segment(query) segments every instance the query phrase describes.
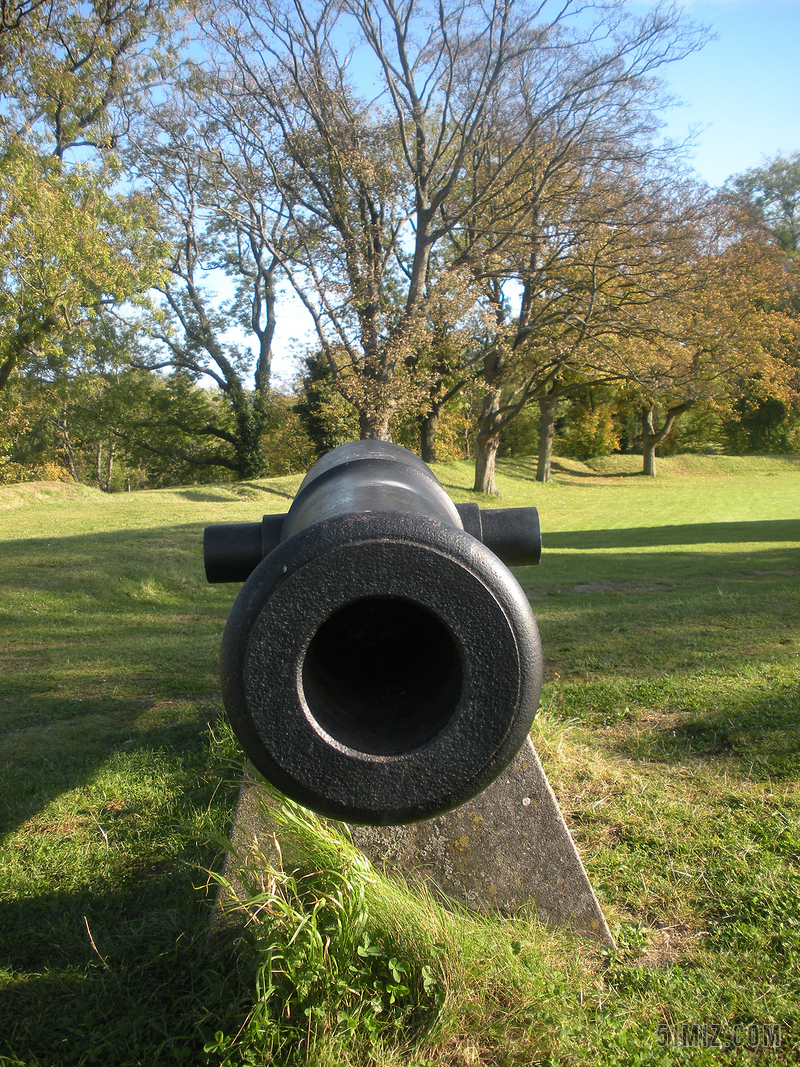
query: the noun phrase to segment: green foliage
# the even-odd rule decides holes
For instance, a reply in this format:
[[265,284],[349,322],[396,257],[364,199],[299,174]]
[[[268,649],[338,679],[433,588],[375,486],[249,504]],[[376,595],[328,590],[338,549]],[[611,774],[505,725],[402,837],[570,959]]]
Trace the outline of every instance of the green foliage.
[[266,401],[262,401],[264,418],[261,441],[265,465],[271,476],[276,476],[294,473],[304,473],[314,463],[318,453],[297,410],[297,401],[295,397],[272,393]]
[[294,407],[306,434],[319,455],[349,441],[358,439],[360,435],[359,417],[355,407],[347,401],[335,384],[328,360],[323,353],[313,353],[306,356],[302,388]]
[[[477,414],[480,408],[479,386],[473,382],[464,387],[456,396],[441,408],[436,433],[436,453],[438,462],[448,462],[472,457],[474,453],[474,444],[477,431]],[[417,453],[421,454],[421,417],[419,411],[411,407],[399,411],[391,421],[390,426],[393,441]]]
[[800,405],[787,403],[775,397],[762,397],[751,395],[739,399],[734,403],[731,415],[723,421],[722,432],[725,450],[733,454],[750,454],[767,453],[790,454],[800,452]]
[[617,428],[613,401],[604,400],[590,391],[586,400],[578,399],[571,402],[567,405],[562,419],[558,420],[555,447],[558,453],[575,459],[584,460],[594,457],[607,455],[619,449],[619,434]]
[[123,194],[119,189],[120,163],[111,150],[130,123],[131,112],[147,81],[168,55],[167,5],[158,0],[79,5],[66,0],[50,0],[34,5],[3,38],[0,65],[0,294],[0,389],[17,369],[49,379],[68,370],[60,340],[67,334],[88,328],[103,305],[140,295],[159,280],[163,245],[154,233],[152,204],[136,193]]
[[118,175],[112,170],[81,167],[66,169],[58,158],[40,157],[36,151],[18,146],[0,158],[0,388],[18,368],[48,379],[67,370],[60,338],[71,331],[86,329],[104,301],[120,301],[152,286],[159,276],[161,246],[149,227],[150,206],[136,196],[124,197],[111,191]]
[[513,420],[508,423],[502,433],[500,448],[498,452],[499,456],[517,457],[537,455],[539,446],[540,414],[538,403],[528,403]]
[[478,431],[478,417],[481,405],[481,392],[478,382],[470,382],[452,400],[443,406],[437,434],[437,456],[439,461],[445,462],[464,458],[469,459],[474,457],[476,436]]
[[672,430],[659,447],[659,453],[662,457],[688,453],[699,453],[725,451],[721,416],[714,406],[706,404],[698,404],[678,417]]
[[800,248],[800,153],[796,152],[786,157],[778,155],[763,167],[753,168],[733,178],[731,184],[734,190],[745,198],[756,215],[772,232],[779,246],[790,256],[795,256]]
[[[62,158],[72,149],[108,152],[128,130],[131,116],[141,105],[141,97],[149,84],[166,73],[172,56],[170,5],[164,0],[107,0],[83,4],[70,0],[45,0],[27,5],[29,12],[4,39],[0,62],[0,86],[9,122],[3,132],[42,147],[44,154]],[[19,11],[23,5],[10,4]]]

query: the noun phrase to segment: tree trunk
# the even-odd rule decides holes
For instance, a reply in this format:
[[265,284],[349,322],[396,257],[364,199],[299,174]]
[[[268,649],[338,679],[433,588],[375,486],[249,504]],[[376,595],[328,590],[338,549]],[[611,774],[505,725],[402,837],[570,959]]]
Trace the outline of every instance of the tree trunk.
[[436,437],[441,415],[441,409],[436,408],[423,418],[420,431],[421,457],[425,463],[433,463],[437,461],[436,450]]
[[361,440],[376,440],[388,442],[392,441],[389,423],[389,415],[369,413],[363,411],[359,413],[360,433]]
[[489,437],[478,436],[476,446],[476,461],[474,491],[488,494],[497,495],[498,492],[495,485],[496,458],[500,442],[499,432]]
[[67,459],[70,475],[75,483],[80,481],[78,474],[74,453],[71,444],[66,414],[63,419],[56,424],[61,434],[63,446],[63,450]]
[[96,456],[96,479],[98,488],[102,489],[102,443],[98,441]]
[[643,475],[652,477],[656,477],[656,449],[663,441],[671,431],[678,416],[692,407],[695,401],[688,401],[671,407],[667,411],[665,421],[660,429],[656,430],[655,425],[655,404],[643,410],[642,415]]
[[[264,287],[262,300],[258,279],[256,279],[256,297],[253,308],[253,327],[259,343],[259,353],[255,369],[255,391],[261,397],[268,397],[271,371],[272,349],[276,323],[275,315],[276,309],[275,274],[277,260],[273,258],[272,263],[263,276]],[[262,301],[267,316],[263,329],[260,322]]]
[[654,442],[645,441],[643,445],[643,474],[652,477],[656,477],[656,446]]
[[555,421],[560,398],[548,396],[539,400],[541,415],[536,481],[544,483],[550,481],[552,451],[555,429]]
[[11,353],[0,366],[0,389],[4,388],[10,378],[13,371],[16,365],[17,358],[15,354]]
[[491,367],[486,367],[484,373],[486,380],[476,442],[476,459],[474,491],[497,495],[497,491],[494,480],[496,460],[502,426],[501,417],[501,388],[492,381],[496,378],[497,360],[493,358]]
[[105,491],[108,493],[112,492],[110,486],[113,467],[114,451],[114,445],[112,440],[109,440],[108,445],[108,450],[106,466],[105,483]]
[[264,429],[264,412],[252,405],[244,390],[238,390],[236,395],[232,397],[232,405],[234,409],[237,429],[235,446],[236,464],[236,473],[240,479],[249,479],[261,476],[267,473],[261,442]]

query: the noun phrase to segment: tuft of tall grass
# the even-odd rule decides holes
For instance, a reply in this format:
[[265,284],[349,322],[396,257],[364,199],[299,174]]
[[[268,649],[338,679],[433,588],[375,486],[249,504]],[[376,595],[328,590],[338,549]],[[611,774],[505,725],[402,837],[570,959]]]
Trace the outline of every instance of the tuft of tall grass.
[[[374,869],[341,828],[282,798],[263,810],[264,822],[272,821],[276,832],[270,840],[259,843],[225,875],[210,874],[225,892],[226,907],[245,921],[241,950],[255,965],[253,1008],[237,1032],[217,1031],[204,1048],[223,1067],[265,1063],[330,1065],[375,1064],[443,1065],[540,1063],[553,1050],[552,1032],[546,1023],[567,995],[569,968],[555,963],[553,935],[528,919],[486,919],[459,908],[445,909],[424,885],[409,886]],[[234,883],[245,889],[235,900]]]

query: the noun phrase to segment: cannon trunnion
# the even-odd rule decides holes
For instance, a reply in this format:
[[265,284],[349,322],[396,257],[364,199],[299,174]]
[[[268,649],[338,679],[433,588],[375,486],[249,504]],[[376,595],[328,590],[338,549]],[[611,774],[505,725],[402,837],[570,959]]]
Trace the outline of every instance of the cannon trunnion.
[[481,511],[474,504],[455,506],[428,467],[408,450],[384,442],[359,441],[334,449],[311,467],[287,515],[265,517],[262,523],[209,526],[204,533],[205,570],[210,581],[245,581],[229,615],[222,642],[221,671],[223,699],[234,730],[251,762],[278,790],[322,814],[355,823],[397,824],[431,817],[456,807],[483,790],[513,759],[528,734],[541,691],[542,659],[538,631],[527,598],[505,563],[538,563],[541,542],[535,508]]

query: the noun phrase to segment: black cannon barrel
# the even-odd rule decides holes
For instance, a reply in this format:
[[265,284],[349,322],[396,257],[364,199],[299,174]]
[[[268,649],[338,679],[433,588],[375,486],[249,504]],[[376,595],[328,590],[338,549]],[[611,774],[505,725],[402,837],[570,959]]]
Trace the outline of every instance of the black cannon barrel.
[[206,527],[204,533],[204,564],[209,583],[243,582],[265,557],[284,540],[300,529],[328,517],[346,512],[389,511],[428,514],[463,529],[485,545],[508,566],[538,565],[541,554],[541,535],[537,508],[481,509],[474,503],[453,504],[427,466],[412,453],[381,442],[355,442],[341,447],[348,450],[350,457],[334,462],[340,449],[333,450],[312,467],[302,484],[289,513],[265,515],[260,523],[220,524]]
[[361,441],[336,448],[310,468],[286,516],[267,516],[259,523],[207,527],[203,540],[208,581],[246,580],[231,610],[222,642],[221,675],[226,712],[245,751],[258,770],[280,790],[319,813],[349,821],[379,824],[408,822],[446,812],[480,792],[508,765],[526,738],[538,703],[542,669],[538,631],[526,596],[505,564],[538,562],[541,546],[536,509],[479,510],[475,504],[455,506],[427,466],[409,451],[388,443]]

